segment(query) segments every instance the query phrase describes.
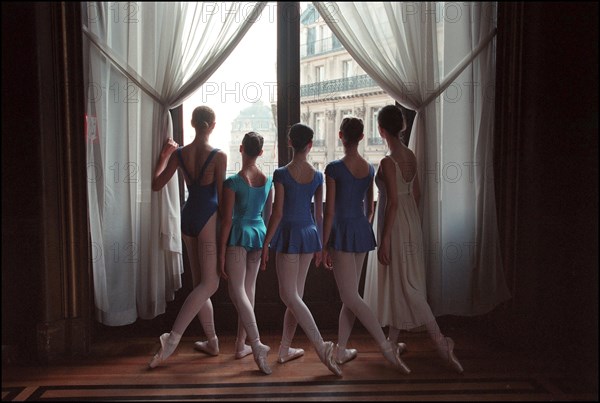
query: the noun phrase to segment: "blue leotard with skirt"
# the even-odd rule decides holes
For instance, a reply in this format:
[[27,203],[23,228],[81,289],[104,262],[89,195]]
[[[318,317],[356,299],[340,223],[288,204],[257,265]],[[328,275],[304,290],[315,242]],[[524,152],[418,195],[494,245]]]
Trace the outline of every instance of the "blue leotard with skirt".
[[206,168],[218,150],[219,149],[213,149],[208,156],[200,171],[199,175],[195,178],[191,176],[185,167],[181,153],[182,147],[178,147],[177,153],[182,169],[189,180],[188,187],[189,194],[187,199],[182,208],[181,215],[181,229],[183,234],[188,236],[197,237],[212,215],[217,211],[218,205],[217,187],[216,178],[212,183],[205,185],[200,185],[204,173]]
[[266,227],[262,215],[264,206],[272,186],[272,179],[268,177],[265,184],[260,187],[251,187],[239,174],[235,174],[226,179],[223,186],[232,190],[235,194],[235,201],[233,210],[232,225],[228,240],[228,246],[239,246],[244,247],[247,251],[258,250],[262,249],[266,233]]
[[325,170],[325,175],[335,180],[335,213],[331,232],[328,243],[329,247],[339,251],[359,253],[371,251],[377,246],[372,226],[365,214],[365,203],[366,193],[373,180],[374,174],[374,167],[369,163],[369,174],[362,178],[355,178],[342,160],[336,160],[328,164]]
[[273,176],[273,181],[281,183],[284,188],[284,197],[283,216],[270,244],[270,248],[280,253],[297,254],[313,253],[323,250],[320,238],[311,210],[311,202],[316,189],[323,184],[323,172],[316,171],[311,182],[304,184],[300,184],[291,176],[286,166],[275,170]]

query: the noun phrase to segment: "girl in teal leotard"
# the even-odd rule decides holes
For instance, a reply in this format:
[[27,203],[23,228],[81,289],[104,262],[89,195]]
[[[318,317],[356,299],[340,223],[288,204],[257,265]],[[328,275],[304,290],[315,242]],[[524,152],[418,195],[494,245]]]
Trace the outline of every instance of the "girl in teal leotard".
[[[228,280],[229,295],[238,312],[238,331],[235,348],[235,359],[241,359],[252,352],[259,369],[266,374],[270,374],[271,370],[266,360],[269,347],[261,343],[254,308],[255,287],[260,263],[260,256],[266,232],[266,228],[263,215],[269,219],[272,201],[272,181],[256,165],[257,158],[262,154],[263,138],[259,133],[249,132],[244,137],[239,149],[242,156],[242,167],[239,172],[225,180],[223,193],[221,230],[219,240],[219,266],[222,277]],[[250,346],[244,344],[248,335]]]

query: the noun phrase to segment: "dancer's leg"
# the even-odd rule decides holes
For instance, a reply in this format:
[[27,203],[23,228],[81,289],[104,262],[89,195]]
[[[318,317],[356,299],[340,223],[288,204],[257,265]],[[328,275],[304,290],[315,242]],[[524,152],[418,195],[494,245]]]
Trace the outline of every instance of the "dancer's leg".
[[[216,239],[216,213],[209,220],[198,237],[196,252],[200,266],[201,281],[189,294],[183,304],[176,318],[170,333],[165,333],[160,337],[161,349],[154,357],[150,364],[152,368],[167,359],[172,354],[179,342],[183,334],[193,319],[213,294],[217,291],[219,283],[219,276],[217,272]],[[214,329],[214,322],[211,314],[211,320],[203,324],[209,329]],[[217,340],[215,336],[213,343]]]
[[397,345],[389,342],[386,338],[380,325],[372,311],[360,296],[358,292],[358,283],[356,273],[357,270],[356,265],[358,260],[362,261],[365,257],[365,253],[361,253],[360,259],[355,259],[355,254],[351,253],[333,250],[333,256],[334,276],[337,284],[340,296],[344,305],[353,312],[363,325],[369,332],[378,344],[385,358],[398,368],[406,372],[410,372],[402,361],[397,353]]
[[443,335],[435,319],[433,319],[425,324],[427,330],[430,337],[436,346],[438,353],[443,360],[458,373],[463,373],[463,368],[454,353],[454,341],[450,338]]
[[397,342],[399,337],[400,329],[393,327],[395,326],[389,325],[388,334],[388,339],[393,342]]
[[[214,293],[218,290],[219,282],[219,277],[217,269],[216,238],[216,213],[207,223],[198,237],[197,259],[200,264],[200,270],[201,280],[187,297],[177,317],[173,326],[173,330],[183,335],[183,333],[191,321],[199,312]],[[214,330],[214,319],[212,313],[202,324],[205,329],[209,332]]]
[[[261,255],[260,251],[249,251],[246,255],[246,271],[244,284],[245,292],[254,310],[255,304],[255,292],[257,277],[260,266],[260,259]],[[242,323],[240,318],[238,318],[238,327],[235,348],[235,358],[240,359],[252,353],[251,347],[245,343],[247,334]]]
[[276,253],[276,267],[279,284],[279,291],[281,299],[294,316],[306,335],[314,346],[320,359],[331,371],[337,375],[341,375],[341,371],[334,360],[333,353],[333,342],[324,342],[311,313],[298,293],[298,280],[300,271],[308,268],[312,259],[313,254],[288,255],[290,254]]
[[238,316],[249,338],[256,362],[260,370],[266,374],[270,374],[271,370],[266,361],[266,357],[269,347],[261,343],[257,324],[252,304],[248,298],[245,287],[247,251],[242,247],[228,246],[227,250],[225,268],[229,278],[228,283],[229,295],[238,312]]
[[[205,242],[197,237],[193,237],[182,235],[182,238],[187,248],[190,269],[192,278],[193,289],[199,284],[202,279],[201,276],[201,267],[204,265],[200,258],[203,252],[214,252],[213,248],[215,244],[210,237],[209,233]],[[212,303],[209,297],[198,313],[198,318],[201,324],[206,337],[209,339],[216,337],[216,333],[214,325],[214,312]],[[209,228],[205,227],[205,230],[210,231],[212,222],[208,221]]]
[[[284,315],[284,319],[282,337],[279,352],[279,362],[283,363],[302,356],[304,355],[304,350],[300,348],[292,348],[291,344],[297,328],[298,322],[291,310],[287,308]],[[296,287],[299,297],[303,299],[303,295],[310,262],[308,265],[298,265],[298,270],[296,280]],[[299,255],[291,254],[285,254],[292,264],[294,259],[300,259]]]
[[[217,212],[207,222],[197,238],[184,237],[187,246],[192,239],[193,243],[194,253],[187,253],[190,257],[190,264],[194,288],[204,280],[206,270],[217,270],[217,251],[216,247],[217,221]],[[214,312],[211,300],[209,297],[199,310],[197,315],[207,339],[206,341],[198,341],[194,343],[194,348],[207,354],[215,356],[219,353],[218,341],[214,324]]]
[[[357,354],[356,349],[347,349],[347,343],[351,333],[356,317],[352,311],[343,303],[339,316],[338,335],[338,339],[336,357],[338,364],[343,364],[355,358]],[[355,254],[355,262],[354,266],[356,270],[356,280],[357,288],[360,281],[365,254]]]

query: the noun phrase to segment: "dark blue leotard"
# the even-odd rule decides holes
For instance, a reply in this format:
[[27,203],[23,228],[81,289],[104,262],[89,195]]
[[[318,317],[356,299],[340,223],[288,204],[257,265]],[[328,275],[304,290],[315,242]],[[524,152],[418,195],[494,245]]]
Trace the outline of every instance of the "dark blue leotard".
[[198,176],[194,179],[189,173],[185,167],[181,153],[182,146],[177,149],[177,154],[181,166],[185,174],[189,180],[188,188],[189,196],[183,206],[181,214],[181,229],[183,234],[190,236],[197,237],[206,223],[217,210],[218,206],[217,193],[217,187],[216,178],[212,183],[202,186],[200,183],[206,168],[218,150],[219,149],[213,149],[208,156]]
[[373,180],[374,174],[374,167],[369,163],[369,174],[362,178],[355,178],[342,160],[336,160],[326,165],[325,174],[336,181],[335,213],[331,233],[327,244],[333,249],[341,251],[359,253],[371,251],[377,246],[372,226],[365,214],[365,200],[367,191]]
[[280,182],[285,188],[284,196],[283,215],[280,223],[270,243],[270,248],[280,253],[293,254],[303,254],[321,251],[322,247],[318,230],[311,212],[311,202],[317,188],[323,184],[323,175],[320,171],[316,171],[311,182],[304,184],[298,183],[290,174],[287,166],[275,170],[273,174],[273,182]]

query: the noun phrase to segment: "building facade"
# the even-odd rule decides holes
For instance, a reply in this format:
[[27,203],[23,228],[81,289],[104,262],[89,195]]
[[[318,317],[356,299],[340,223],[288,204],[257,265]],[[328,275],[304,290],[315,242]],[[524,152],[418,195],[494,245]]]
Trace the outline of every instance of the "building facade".
[[341,122],[346,116],[354,116],[364,120],[364,140],[359,143],[359,151],[365,159],[377,167],[387,148],[378,132],[377,125],[377,114],[383,106],[396,102],[370,78],[345,49],[329,28],[311,3],[302,13],[300,22],[301,82],[300,90],[301,122],[310,126],[315,130],[313,149],[308,157],[316,169],[323,170],[328,163],[343,156],[343,147],[338,135]]

